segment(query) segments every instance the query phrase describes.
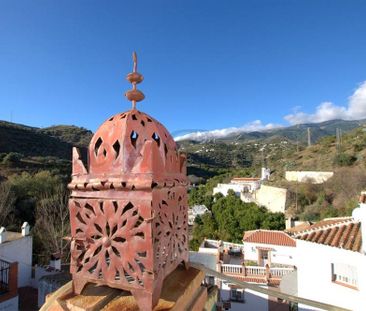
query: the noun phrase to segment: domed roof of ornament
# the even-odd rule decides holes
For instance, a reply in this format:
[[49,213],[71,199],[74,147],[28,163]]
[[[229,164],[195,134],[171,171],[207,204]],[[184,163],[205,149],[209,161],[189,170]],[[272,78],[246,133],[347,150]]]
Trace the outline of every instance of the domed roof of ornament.
[[105,162],[114,163],[119,162],[122,166],[122,172],[128,172],[132,170],[135,163],[135,158],[141,155],[142,148],[146,142],[150,141],[156,145],[163,159],[167,159],[168,153],[172,152],[177,154],[177,149],[176,144],[173,138],[164,126],[158,121],[145,113],[135,109],[126,112],[117,114],[111,117],[102,124],[93,136],[89,146],[89,155],[91,170],[94,164],[102,165]]

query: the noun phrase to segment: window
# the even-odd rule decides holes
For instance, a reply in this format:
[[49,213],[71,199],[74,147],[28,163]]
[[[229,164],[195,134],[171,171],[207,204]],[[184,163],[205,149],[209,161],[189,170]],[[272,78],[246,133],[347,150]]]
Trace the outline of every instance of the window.
[[244,291],[243,289],[231,288],[230,293],[230,299],[231,301],[240,302],[244,302]]
[[268,251],[263,251],[262,254],[262,259],[267,260],[268,260]]
[[347,286],[353,288],[358,288],[358,279],[357,268],[351,265],[340,263],[333,263],[331,264],[332,276],[332,281],[338,284]]

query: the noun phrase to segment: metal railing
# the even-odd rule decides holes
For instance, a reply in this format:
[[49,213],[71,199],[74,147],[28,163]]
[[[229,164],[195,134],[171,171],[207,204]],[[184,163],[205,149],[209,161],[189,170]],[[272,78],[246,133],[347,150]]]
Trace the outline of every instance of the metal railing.
[[9,280],[10,264],[9,262],[2,260],[0,260],[0,294],[5,293],[9,291]]

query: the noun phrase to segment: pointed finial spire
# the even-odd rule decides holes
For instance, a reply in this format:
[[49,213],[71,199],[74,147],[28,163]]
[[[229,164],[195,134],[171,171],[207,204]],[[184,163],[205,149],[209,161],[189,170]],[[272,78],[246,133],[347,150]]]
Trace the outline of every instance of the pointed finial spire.
[[138,90],[136,85],[141,82],[143,81],[143,76],[139,73],[137,71],[137,56],[136,52],[133,52],[133,72],[128,74],[126,78],[132,85],[132,90],[127,91],[125,94],[128,100],[132,102],[132,109],[136,109],[136,102],[142,101],[145,97],[143,93],[139,90]]

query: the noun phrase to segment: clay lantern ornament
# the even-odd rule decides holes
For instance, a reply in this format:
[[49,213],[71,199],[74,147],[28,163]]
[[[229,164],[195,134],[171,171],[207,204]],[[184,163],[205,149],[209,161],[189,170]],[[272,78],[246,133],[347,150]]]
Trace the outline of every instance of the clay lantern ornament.
[[134,52],[134,70],[127,77],[134,87],[125,94],[132,103],[132,109],[126,112],[116,114],[104,122],[96,132],[91,141],[88,150],[88,167],[84,166],[78,150],[73,148],[73,165],[72,180],[69,186],[71,193],[69,203],[71,226],[71,271],[73,279],[74,292],[79,294],[88,282],[126,290],[133,294],[141,310],[152,310],[158,301],[164,278],[173,271],[182,262],[187,266],[188,259],[187,194],[186,157],[178,152],[176,144],[172,137],[161,123],[144,113],[136,110],[136,103],[145,97],[135,86],[144,79],[137,71],[137,58]]

